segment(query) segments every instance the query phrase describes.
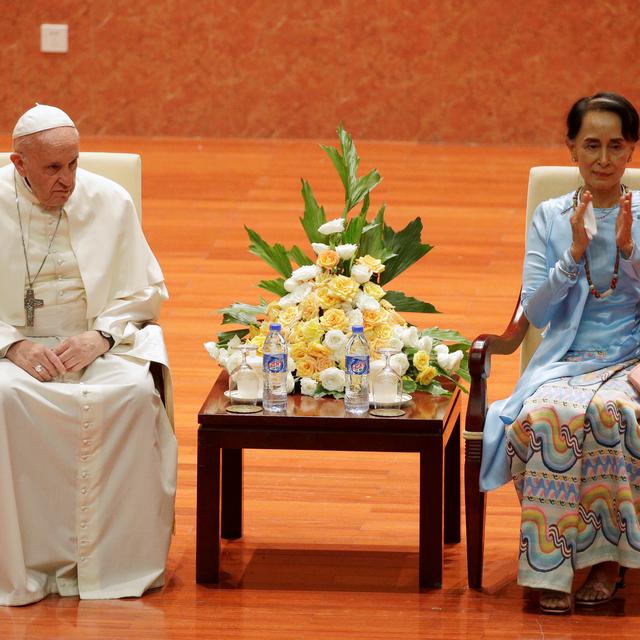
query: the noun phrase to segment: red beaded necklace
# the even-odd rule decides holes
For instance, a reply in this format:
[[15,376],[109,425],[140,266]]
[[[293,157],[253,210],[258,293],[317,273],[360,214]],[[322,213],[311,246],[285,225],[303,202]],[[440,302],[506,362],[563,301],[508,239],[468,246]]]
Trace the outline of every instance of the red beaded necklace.
[[[613,275],[610,284],[610,286],[606,291],[600,292],[596,289],[591,277],[588,256],[586,250],[584,254],[584,260],[585,272],[591,295],[598,299],[604,298],[610,295],[616,288],[618,280],[620,257],[620,251],[616,247],[616,255]],[[583,187],[579,187],[575,192],[573,198],[573,205],[574,213],[577,209],[579,200]],[[628,189],[625,185],[621,185],[622,196],[626,194]]]

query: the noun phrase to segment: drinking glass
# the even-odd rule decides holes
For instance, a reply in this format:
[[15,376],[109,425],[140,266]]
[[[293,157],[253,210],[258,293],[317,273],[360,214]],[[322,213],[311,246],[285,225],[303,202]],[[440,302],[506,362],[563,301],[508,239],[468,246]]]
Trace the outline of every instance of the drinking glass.
[[230,348],[240,351],[242,358],[240,364],[229,373],[229,392],[228,394],[231,404],[257,404],[261,397],[261,373],[249,364],[247,359],[249,355],[257,350],[257,346],[253,344],[244,343]]
[[400,351],[396,348],[387,347],[377,348],[377,352],[385,358],[383,367],[372,380],[372,399],[374,408],[399,408],[402,402],[403,388],[402,378],[393,368],[391,364],[391,357]]

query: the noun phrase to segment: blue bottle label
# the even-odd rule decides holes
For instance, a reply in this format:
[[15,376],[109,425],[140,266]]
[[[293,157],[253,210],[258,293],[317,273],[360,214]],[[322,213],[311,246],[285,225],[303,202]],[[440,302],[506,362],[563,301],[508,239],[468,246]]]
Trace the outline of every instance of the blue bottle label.
[[273,374],[287,371],[287,354],[263,354],[263,372]]
[[347,375],[364,375],[369,374],[369,356],[346,356],[345,361],[345,367]]

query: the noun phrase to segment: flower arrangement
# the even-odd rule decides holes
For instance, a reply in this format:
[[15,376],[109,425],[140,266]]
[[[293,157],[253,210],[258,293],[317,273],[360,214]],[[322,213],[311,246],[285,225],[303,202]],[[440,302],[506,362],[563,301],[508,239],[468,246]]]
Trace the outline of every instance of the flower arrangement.
[[[438,395],[450,393],[440,384],[444,377],[460,387],[459,379],[469,381],[467,355],[470,342],[456,331],[433,327],[420,330],[406,321],[400,312],[438,313],[433,305],[386,287],[392,280],[424,256],[433,247],[421,241],[422,223],[419,216],[397,233],[384,220],[386,205],[369,221],[370,193],[382,179],[375,169],[358,178],[359,157],[351,137],[341,126],[338,130],[339,149],[322,145],[338,173],[345,191],[345,205],[340,217],[327,220],[324,208],[317,203],[309,183],[302,179],[303,216],[300,220],[314,254],[314,259],[297,246],[287,250],[280,244],[269,245],[256,231],[245,227],[251,243],[249,249],[275,270],[279,277],[259,282],[257,286],[279,297],[269,302],[261,297],[260,304],[252,305],[236,302],[221,310],[224,324],[241,324],[243,328],[218,333],[218,341],[204,344],[210,355],[230,372],[240,363],[241,354],[232,348],[247,341],[257,347],[256,355],[249,359],[250,366],[260,369],[262,348],[271,322],[279,322],[288,344],[289,356],[288,391],[316,397],[326,396],[343,397],[345,381],[344,364],[346,344],[353,325],[362,324],[371,350],[371,378],[382,368],[382,359],[376,349],[383,347],[397,348],[398,352],[391,357],[391,365],[402,378],[405,392],[423,391]],[[349,215],[359,204],[359,212]]]

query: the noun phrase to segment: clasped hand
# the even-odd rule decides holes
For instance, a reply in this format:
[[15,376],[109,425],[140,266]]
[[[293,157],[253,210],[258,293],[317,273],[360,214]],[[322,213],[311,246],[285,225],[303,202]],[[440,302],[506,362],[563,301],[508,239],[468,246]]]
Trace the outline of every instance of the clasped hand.
[[[633,250],[632,225],[633,221],[632,214],[632,195],[629,191],[620,198],[618,215],[616,221],[616,244],[624,258],[629,258]],[[584,218],[588,204],[593,201],[592,194],[588,191],[584,191],[579,205],[570,219],[572,230],[572,243],[570,251],[575,262],[580,262],[588,246],[590,241],[584,226]]]
[[102,354],[109,350],[109,342],[99,332],[92,330],[68,338],[52,349],[27,339],[15,343],[7,350],[6,357],[35,378],[41,381],[46,382],[66,373],[77,371],[86,367]]

